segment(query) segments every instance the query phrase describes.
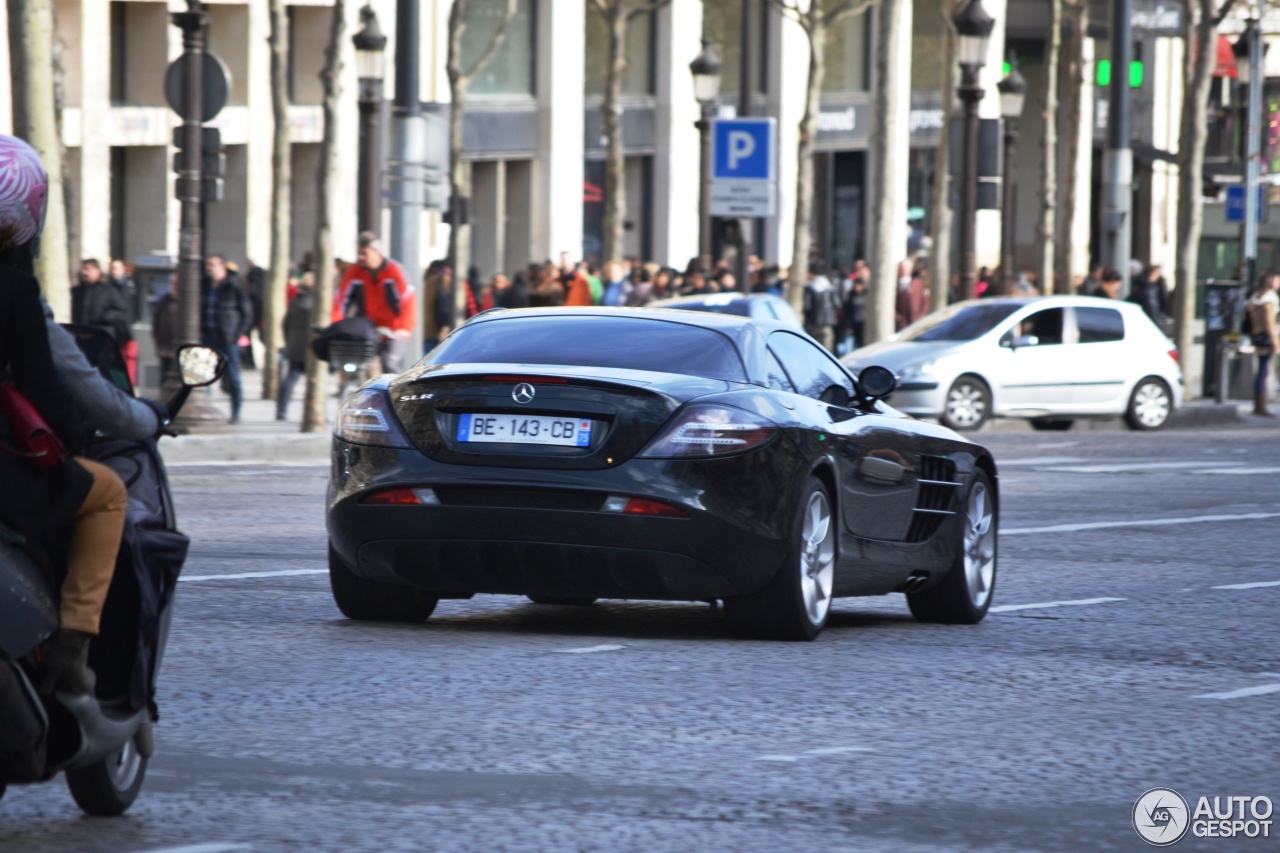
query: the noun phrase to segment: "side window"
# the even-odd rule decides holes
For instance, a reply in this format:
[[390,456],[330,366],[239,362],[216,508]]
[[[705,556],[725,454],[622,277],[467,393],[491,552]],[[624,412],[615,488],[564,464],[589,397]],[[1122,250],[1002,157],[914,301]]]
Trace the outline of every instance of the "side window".
[[795,393],[795,389],[778,359],[771,350],[767,350],[767,374],[768,387],[774,390],[785,391]]
[[847,374],[826,352],[798,336],[784,332],[775,332],[769,339],[769,346],[785,368],[799,394],[816,399],[822,399],[823,393],[832,386],[838,386],[844,389],[851,398],[854,394],[854,388]]
[[1021,337],[1031,336],[1036,337],[1038,346],[1063,344],[1064,308],[1052,308],[1039,311],[1023,319],[1018,325],[1016,334]]
[[1123,341],[1125,332],[1123,318],[1119,311],[1111,308],[1085,307],[1076,307],[1075,312],[1080,344]]

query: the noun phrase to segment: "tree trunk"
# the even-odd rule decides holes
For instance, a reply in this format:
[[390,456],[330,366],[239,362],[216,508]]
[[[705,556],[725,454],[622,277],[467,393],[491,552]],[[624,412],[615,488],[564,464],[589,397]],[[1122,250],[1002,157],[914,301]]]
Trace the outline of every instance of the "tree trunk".
[[862,346],[887,339],[895,333],[895,308],[898,285],[898,268],[906,253],[905,235],[901,229],[905,224],[905,187],[906,128],[901,126],[898,108],[909,95],[910,80],[900,73],[899,60],[895,48],[901,44],[905,26],[909,27],[910,0],[881,0],[877,7],[874,91],[872,97],[873,125],[870,158],[873,170],[870,181],[870,210],[874,211],[871,232],[872,240],[869,261],[871,280],[868,285]]
[[625,43],[628,20],[626,0],[613,0],[605,14],[609,33],[608,50],[608,77],[601,107],[603,130],[607,143],[605,170],[602,253],[601,263],[623,260],[623,245],[624,223],[627,209],[624,150],[621,123],[622,82],[627,66],[625,51]]
[[797,175],[793,243],[793,254],[786,295],[794,309],[803,317],[804,291],[808,276],[812,238],[811,229],[814,189],[813,149],[817,118],[820,111],[820,98],[825,72],[825,52],[827,29],[820,8],[810,12],[807,30],[809,50],[809,66],[804,110],[799,126],[797,150]]
[[41,253],[35,264],[35,272],[46,298],[59,320],[70,320],[71,271],[68,254],[66,210],[63,182],[63,167],[54,92],[53,66],[54,21],[51,0],[8,0],[10,67],[14,134],[29,143],[39,155],[48,176],[47,209],[45,223],[41,238]]
[[290,219],[291,155],[287,84],[288,64],[287,20],[283,0],[268,0],[270,23],[269,45],[273,119],[271,252],[263,296],[263,313],[261,331],[264,348],[262,371],[262,399],[275,400],[278,394],[279,374],[277,367],[277,354],[282,345],[282,327],[290,262]]
[[1088,16],[1086,0],[1074,0],[1064,7],[1069,10],[1068,36],[1062,46],[1061,80],[1062,98],[1062,113],[1065,117],[1066,132],[1063,141],[1065,148],[1064,180],[1061,215],[1059,219],[1059,236],[1063,251],[1058,254],[1057,267],[1062,293],[1075,293],[1075,277],[1085,272],[1073,267],[1072,235],[1078,202],[1077,193],[1077,173],[1080,167],[1081,148],[1078,127],[1083,87],[1083,65]]
[[[317,202],[314,256],[314,297],[311,323],[313,327],[329,326],[333,299],[333,265],[334,251],[330,217],[331,201],[334,195],[337,173],[337,115],[340,95],[341,53],[346,23],[345,0],[334,0],[329,36],[321,78],[324,92],[322,106],[324,120],[317,183]],[[301,432],[313,432],[323,429],[326,421],[326,411],[329,365],[321,362],[308,347],[306,392]]]
[[[1181,112],[1178,155],[1177,252],[1176,285],[1174,294],[1175,314],[1175,339],[1183,364],[1188,364],[1194,342],[1196,271],[1203,221],[1201,186],[1207,137],[1207,104],[1216,54],[1217,28],[1215,0],[1197,0],[1184,6],[1184,95]],[[1186,383],[1183,390],[1189,400],[1193,396],[1192,383]]]
[[1045,76],[1045,96],[1041,172],[1040,212],[1037,230],[1040,246],[1037,271],[1039,290],[1045,295],[1059,290],[1055,284],[1055,255],[1057,236],[1056,222],[1058,159],[1058,68],[1061,40],[1062,0],[1049,0],[1049,32],[1044,64]]
[[461,45],[466,26],[466,3],[455,0],[450,10],[446,67],[450,92],[449,138],[450,142],[450,228],[448,248],[449,265],[453,271],[455,306],[455,326],[465,318],[467,291],[467,268],[470,264],[470,224],[459,221],[463,212],[469,217],[469,205],[471,188],[470,175],[470,164],[464,161],[463,129],[466,99],[469,80],[461,69]]
[[952,244],[953,214],[949,202],[950,172],[948,130],[955,113],[955,93],[958,86],[955,55],[955,33],[951,20],[955,7],[955,0],[940,0],[938,12],[944,19],[943,39],[939,46],[942,56],[941,92],[943,101],[941,138],[936,152],[934,166],[934,181],[931,200],[931,309],[939,310],[948,304],[952,271]]

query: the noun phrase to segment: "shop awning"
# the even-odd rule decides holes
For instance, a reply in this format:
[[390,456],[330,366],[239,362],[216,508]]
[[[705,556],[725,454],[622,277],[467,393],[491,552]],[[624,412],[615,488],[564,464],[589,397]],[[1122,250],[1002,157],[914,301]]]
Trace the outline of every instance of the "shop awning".
[[1228,77],[1234,79],[1238,77],[1235,61],[1233,46],[1229,39],[1224,35],[1217,36],[1216,58],[1215,67],[1213,73],[1213,77]]

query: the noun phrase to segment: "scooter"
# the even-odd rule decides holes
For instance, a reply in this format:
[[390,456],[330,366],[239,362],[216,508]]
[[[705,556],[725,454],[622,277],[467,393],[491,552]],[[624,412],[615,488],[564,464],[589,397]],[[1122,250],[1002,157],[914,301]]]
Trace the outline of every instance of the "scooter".
[[[87,456],[116,470],[130,491],[124,537],[103,614],[99,636],[91,643],[90,666],[98,677],[95,695],[75,695],[60,691],[45,696],[38,691],[42,645],[59,625],[57,555],[0,525],[0,797],[8,784],[47,782],[63,771],[74,801],[90,816],[115,816],[127,811],[139,794],[154,747],[152,725],[159,718],[154,699],[156,679],[171,622],[173,594],[190,540],[177,530],[169,483],[155,437],[141,442],[96,437]],[[165,406],[172,421],[193,389],[215,383],[226,367],[225,357],[209,347],[184,345],[175,356],[182,384]],[[69,327],[92,365],[123,390],[133,393],[118,349],[109,334],[84,327]]]

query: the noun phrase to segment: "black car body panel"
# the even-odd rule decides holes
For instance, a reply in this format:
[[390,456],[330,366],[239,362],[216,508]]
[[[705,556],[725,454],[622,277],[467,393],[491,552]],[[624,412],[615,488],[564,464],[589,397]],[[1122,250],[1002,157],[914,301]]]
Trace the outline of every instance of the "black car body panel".
[[[910,419],[884,404],[859,398],[855,381],[839,368],[854,397],[842,406],[771,386],[769,335],[786,328],[778,323],[694,312],[566,309],[490,313],[467,324],[458,333],[484,324],[486,334],[500,332],[507,317],[556,317],[588,336],[594,316],[625,317],[716,330],[732,340],[743,360],[743,381],[643,370],[641,353],[634,368],[521,363],[431,363],[441,349],[400,377],[381,377],[361,389],[384,394],[405,437],[400,446],[374,446],[335,436],[326,516],[333,551],[354,573],[371,580],[416,586],[445,599],[481,592],[549,596],[697,600],[748,594],[765,587],[784,563],[801,495],[811,475],[825,481],[841,521],[834,594],[875,595],[902,589],[909,578],[914,592],[937,579],[953,564],[960,539],[960,498],[979,465],[997,482],[994,462],[986,450],[943,427]],[[773,437],[747,452],[702,457],[650,458],[646,450],[693,406],[739,411],[770,425]],[[602,425],[587,446],[476,444],[457,441],[457,418],[467,412],[585,417]],[[679,509],[687,518],[638,517],[605,510],[611,496],[652,500]],[[402,488],[433,490],[432,505],[366,504],[369,495]],[[533,387],[533,399],[519,402],[514,394],[523,382]]]

